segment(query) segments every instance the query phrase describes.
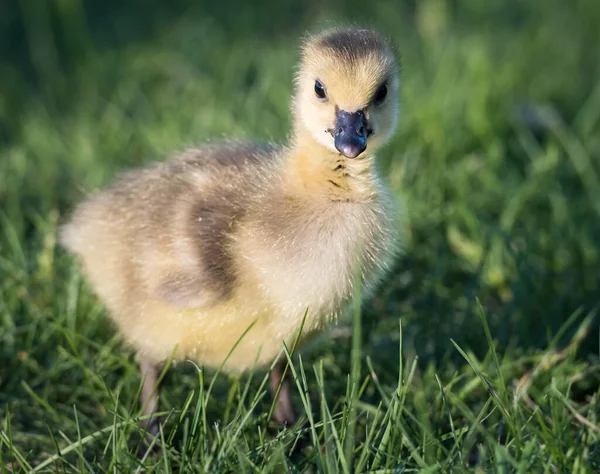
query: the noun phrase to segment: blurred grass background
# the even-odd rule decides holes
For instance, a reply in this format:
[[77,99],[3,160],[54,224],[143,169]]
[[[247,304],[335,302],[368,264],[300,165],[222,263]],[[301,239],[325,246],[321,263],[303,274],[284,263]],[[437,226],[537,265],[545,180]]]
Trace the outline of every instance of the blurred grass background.
[[[118,340],[73,263],[56,244],[56,228],[85,193],[109,182],[119,171],[164,157],[187,145],[231,136],[284,141],[290,125],[289,102],[298,41],[305,31],[348,22],[376,28],[393,39],[402,54],[403,80],[399,132],[381,154],[381,165],[396,190],[408,199],[413,240],[394,272],[363,310],[361,393],[347,396],[347,375],[357,362],[350,355],[352,333],[347,322],[303,356],[304,365],[322,367],[326,387],[319,387],[318,375],[307,369],[309,391],[317,398],[321,389],[335,417],[353,399],[359,405],[357,437],[349,437],[342,419],[342,434],[365,459],[365,469],[461,469],[475,455],[475,469],[512,472],[591,472],[598,468],[598,310],[600,292],[600,3],[592,0],[489,0],[351,1],[257,2],[47,0],[43,2],[3,0],[0,6],[0,410],[0,469],[26,470],[91,433],[78,462],[61,455],[48,468],[98,471],[136,464],[121,436],[104,437],[100,431],[134,414],[138,380],[134,360]],[[239,392],[246,379],[219,382],[206,406],[211,442],[194,453],[215,461],[209,468],[249,472],[244,463],[268,459],[271,447],[256,433],[264,418],[241,424],[227,413],[248,408]],[[321,471],[334,472],[352,457],[314,452],[288,457],[290,437],[276,438],[285,468],[301,470],[316,463]],[[181,410],[191,390],[199,390],[196,372],[183,367],[168,374],[163,398],[166,409]],[[399,371],[408,383],[399,415],[406,425],[392,417],[391,395],[398,392]],[[191,454],[181,422],[173,424],[173,453]],[[224,430],[243,430],[246,442],[214,434],[211,423],[220,420]],[[491,387],[495,387],[512,418],[503,420]],[[402,365],[399,369],[399,319],[403,324]],[[381,445],[387,431],[398,434],[397,442]],[[383,419],[372,414],[380,402],[389,412]],[[367,438],[369,416],[374,416],[375,436]],[[494,342],[485,337],[483,314]],[[465,351],[471,366],[450,339]],[[175,455],[161,468],[169,471]],[[252,378],[250,392],[260,394]],[[221,448],[226,438],[234,448]]]

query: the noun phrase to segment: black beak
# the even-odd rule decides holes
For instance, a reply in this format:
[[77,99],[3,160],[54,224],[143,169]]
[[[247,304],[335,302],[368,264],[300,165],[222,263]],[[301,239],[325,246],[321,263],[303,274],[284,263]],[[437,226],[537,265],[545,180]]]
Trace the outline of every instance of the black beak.
[[363,111],[358,111],[353,113],[349,113],[345,111],[339,111],[336,118],[336,126],[331,132],[334,138],[334,144],[337,150],[343,155],[348,158],[354,158],[360,155],[367,147],[367,123],[365,115]]

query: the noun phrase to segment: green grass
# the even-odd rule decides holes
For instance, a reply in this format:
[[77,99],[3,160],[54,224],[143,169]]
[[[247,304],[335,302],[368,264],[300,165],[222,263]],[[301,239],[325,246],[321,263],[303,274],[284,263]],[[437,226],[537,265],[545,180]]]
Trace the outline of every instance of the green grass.
[[[291,6],[268,0],[255,7],[221,2],[99,2],[67,0],[34,3],[11,1],[0,16],[0,369],[0,472],[349,472],[416,472],[579,473],[600,471],[599,333],[597,311],[600,305],[600,30],[600,3],[592,1],[440,0],[329,3],[312,0]],[[393,37],[403,54],[402,112],[398,134],[381,155],[382,168],[409,203],[412,240],[393,273],[359,312],[290,360],[304,425],[280,432],[268,430],[269,401],[263,371],[232,378],[182,362],[166,373],[161,404],[165,413],[160,442],[166,455],[137,460],[140,379],[133,356],[121,343],[73,261],[56,244],[56,229],[86,192],[109,182],[119,171],[164,157],[183,146],[225,136],[284,140],[290,124],[288,105],[298,36],[329,21],[368,23]],[[310,441],[306,449],[293,449],[301,435]]]

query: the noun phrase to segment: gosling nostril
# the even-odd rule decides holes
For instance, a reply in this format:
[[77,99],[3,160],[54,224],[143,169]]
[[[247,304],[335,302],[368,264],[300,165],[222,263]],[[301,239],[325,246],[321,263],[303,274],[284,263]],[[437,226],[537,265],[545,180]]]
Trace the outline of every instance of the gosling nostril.
[[362,136],[365,135],[365,129],[363,125],[361,124],[357,127],[357,131],[358,135]]

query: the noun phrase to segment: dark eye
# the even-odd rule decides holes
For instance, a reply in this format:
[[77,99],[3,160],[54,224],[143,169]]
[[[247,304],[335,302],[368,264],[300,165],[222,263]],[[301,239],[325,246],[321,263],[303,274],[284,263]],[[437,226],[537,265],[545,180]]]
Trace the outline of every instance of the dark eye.
[[323,99],[326,97],[326,93],[324,88],[322,84],[318,81],[315,81],[315,84],[314,89],[316,94],[318,98]]
[[373,100],[376,105],[378,105],[382,104],[387,95],[388,90],[387,85],[386,83],[383,83],[377,90],[374,96]]

